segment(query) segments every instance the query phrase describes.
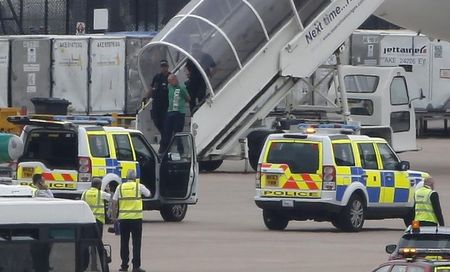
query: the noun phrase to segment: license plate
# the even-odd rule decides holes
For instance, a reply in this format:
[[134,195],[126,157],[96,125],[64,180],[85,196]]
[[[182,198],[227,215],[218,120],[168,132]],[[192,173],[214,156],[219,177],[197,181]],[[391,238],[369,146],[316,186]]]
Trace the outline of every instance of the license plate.
[[290,208],[294,207],[294,201],[292,200],[282,200],[282,207],[290,207]]
[[32,167],[23,167],[22,170],[22,174],[23,178],[31,178],[33,176],[34,172],[34,168]]
[[277,187],[278,187],[278,175],[266,175],[266,186]]

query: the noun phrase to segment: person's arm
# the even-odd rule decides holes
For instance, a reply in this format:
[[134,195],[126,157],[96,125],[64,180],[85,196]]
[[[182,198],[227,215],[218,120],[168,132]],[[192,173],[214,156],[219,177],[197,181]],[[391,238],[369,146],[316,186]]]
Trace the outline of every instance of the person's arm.
[[120,185],[117,187],[112,199],[111,208],[112,213],[111,214],[112,219],[117,219],[118,215],[118,207],[119,193]]
[[183,93],[183,95],[186,101],[189,102],[191,101],[191,98],[188,91],[187,90],[186,86],[184,86],[182,87]]
[[109,201],[111,196],[112,195],[106,192],[102,191],[101,192],[101,197],[104,201],[105,200]]
[[143,195],[146,197],[151,197],[151,193],[149,189],[146,188],[143,184],[139,184],[141,193]]
[[48,195],[49,198],[54,198],[54,196],[51,190],[49,189],[46,190],[46,191]]
[[143,100],[148,100],[148,99],[153,97],[154,93],[154,91],[156,88],[156,87],[158,80],[158,75],[155,75],[153,78],[151,85],[149,89],[145,91],[143,98]]
[[444,226],[445,225],[443,216],[440,203],[438,194],[437,192],[433,192],[430,197],[430,198],[433,208],[435,214],[440,226]]

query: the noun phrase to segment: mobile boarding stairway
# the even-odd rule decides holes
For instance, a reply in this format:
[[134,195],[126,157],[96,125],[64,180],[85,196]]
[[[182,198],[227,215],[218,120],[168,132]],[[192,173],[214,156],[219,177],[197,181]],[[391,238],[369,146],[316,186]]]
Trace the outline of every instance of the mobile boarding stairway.
[[[170,62],[172,71],[182,78],[184,74],[183,67],[189,58],[203,74],[207,88],[207,99],[192,116],[189,124],[191,131],[195,136],[199,160],[221,159],[244,135],[248,129],[256,120],[264,118],[289,92],[299,79],[308,77],[376,10],[383,0],[198,0],[189,2],[139,54],[139,70],[141,79],[146,89],[150,89],[153,76],[159,72],[159,59],[166,59]],[[209,54],[216,64],[211,74],[206,69],[205,54]],[[155,133],[155,129],[148,128],[149,122],[139,121],[139,128],[146,134]],[[200,44],[203,54],[192,54],[191,46],[196,43]],[[148,111],[142,111],[139,118],[149,117]]]

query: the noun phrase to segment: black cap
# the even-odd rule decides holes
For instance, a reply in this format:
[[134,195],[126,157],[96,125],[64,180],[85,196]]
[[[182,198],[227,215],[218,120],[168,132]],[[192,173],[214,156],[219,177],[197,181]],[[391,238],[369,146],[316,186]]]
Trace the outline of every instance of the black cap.
[[169,66],[169,64],[167,60],[161,60],[160,63],[161,66]]

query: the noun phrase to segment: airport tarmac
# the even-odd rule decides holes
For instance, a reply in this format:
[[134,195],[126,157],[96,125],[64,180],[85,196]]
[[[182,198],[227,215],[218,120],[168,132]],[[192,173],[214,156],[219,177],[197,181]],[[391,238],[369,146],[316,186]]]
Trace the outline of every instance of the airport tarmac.
[[[216,173],[204,173],[200,175],[199,201],[197,205],[189,207],[185,220],[180,223],[164,223],[158,212],[145,212],[142,253],[142,268],[155,272],[256,271],[260,272],[271,271],[290,272],[307,271],[332,271],[336,272],[351,271],[370,271],[389,258],[384,249],[386,244],[396,243],[400,237],[404,228],[403,220],[397,219],[366,221],[363,231],[356,233],[340,233],[328,222],[291,222],[285,231],[278,232],[267,230],[262,221],[261,210],[256,207],[253,200],[255,179],[254,171],[244,173],[245,167],[243,161],[235,162],[226,161]],[[450,223],[450,141],[446,138],[437,137],[417,140],[421,151],[400,154],[401,159],[410,161],[411,169],[427,171],[436,178],[436,191],[439,192],[445,219]],[[111,244],[113,249],[113,261],[110,267],[112,272],[120,268],[119,237],[105,232],[105,242]]]

